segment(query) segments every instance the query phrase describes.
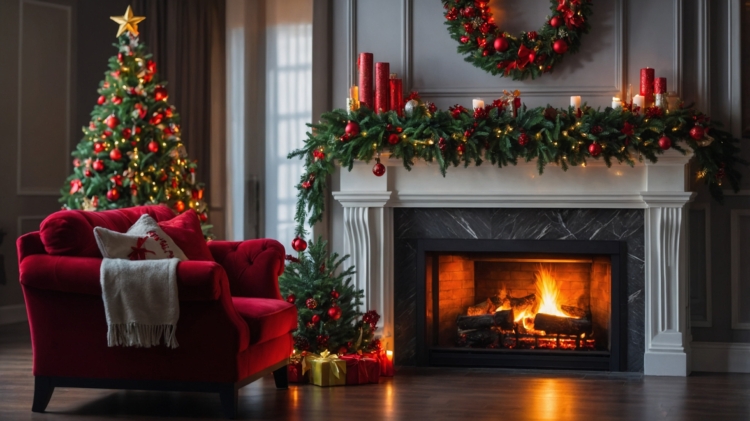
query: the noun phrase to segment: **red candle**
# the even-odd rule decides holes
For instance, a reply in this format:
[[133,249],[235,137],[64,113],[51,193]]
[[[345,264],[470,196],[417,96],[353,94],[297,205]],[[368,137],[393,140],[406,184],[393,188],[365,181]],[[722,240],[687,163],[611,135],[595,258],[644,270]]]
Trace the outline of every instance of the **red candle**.
[[399,117],[403,116],[404,109],[403,98],[403,88],[402,79],[397,78],[397,74],[392,73],[389,80],[390,86],[389,92],[390,106],[390,110],[396,111]]
[[640,95],[644,96],[645,102],[645,106],[650,106],[650,104],[653,104],[654,84],[654,78],[655,76],[653,68],[642,68],[640,76]]
[[660,77],[655,79],[654,88],[655,93],[658,94],[666,94],[667,92],[667,79],[663,77]]
[[373,53],[361,53],[358,59],[359,77],[359,92],[361,105],[365,105],[373,110],[374,105],[373,96]]
[[521,107],[521,98],[517,96],[513,100],[513,116],[514,118],[517,117],[518,109],[522,108]]
[[375,63],[375,109],[378,113],[390,111],[389,90],[389,84],[390,72],[389,63],[381,62]]

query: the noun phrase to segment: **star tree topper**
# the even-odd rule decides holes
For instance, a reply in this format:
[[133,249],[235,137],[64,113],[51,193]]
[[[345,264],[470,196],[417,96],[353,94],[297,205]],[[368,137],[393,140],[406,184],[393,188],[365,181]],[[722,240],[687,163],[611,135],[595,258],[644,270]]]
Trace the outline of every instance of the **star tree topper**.
[[118,30],[117,37],[121,35],[126,31],[128,31],[137,37],[138,31],[137,25],[146,18],[144,17],[134,16],[132,10],[130,6],[128,6],[126,11],[123,16],[111,16],[110,18],[114,21],[120,25]]

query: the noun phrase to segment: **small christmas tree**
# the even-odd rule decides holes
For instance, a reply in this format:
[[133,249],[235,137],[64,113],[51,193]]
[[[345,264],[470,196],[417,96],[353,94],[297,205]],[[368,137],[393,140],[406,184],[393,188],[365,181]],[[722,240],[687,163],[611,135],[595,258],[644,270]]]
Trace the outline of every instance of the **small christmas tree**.
[[372,339],[380,316],[375,312],[369,311],[363,315],[358,309],[362,304],[363,291],[355,289],[350,276],[354,274],[354,266],[342,271],[337,270],[349,256],[339,257],[338,253],[328,256],[326,250],[326,242],[319,238],[317,242],[311,242],[306,252],[301,251],[298,258],[287,255],[288,264],[284,273],[279,280],[281,290],[288,302],[295,304],[298,310],[298,328],[294,334],[295,348],[299,351],[321,352],[327,350],[332,353],[344,354],[350,352],[379,348],[379,341]]
[[139,44],[137,24],[145,18],[133,16],[129,6],[125,15],[111,18],[120,24],[117,44],[118,54],[109,59],[109,67],[98,91],[100,95],[88,126],[83,128],[84,136],[73,153],[74,173],[67,178],[60,201],[68,209],[103,210],[147,204],[166,204],[179,213],[193,208],[205,224],[207,217],[207,207],[203,199],[203,185],[195,183],[196,163],[187,159],[187,153],[180,137],[179,117],[168,101],[168,92],[163,81],[159,80],[155,65],[143,44]]

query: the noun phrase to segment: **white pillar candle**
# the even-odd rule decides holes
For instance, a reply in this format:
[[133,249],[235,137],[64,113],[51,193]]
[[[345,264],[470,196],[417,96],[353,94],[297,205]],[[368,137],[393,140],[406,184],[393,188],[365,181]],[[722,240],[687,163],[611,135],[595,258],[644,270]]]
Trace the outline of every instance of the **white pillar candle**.
[[576,111],[581,108],[581,96],[571,96],[570,99],[570,105]]
[[473,99],[473,109],[484,108],[485,105],[483,100],[481,99]]
[[643,109],[645,101],[645,97],[641,95],[636,95],[634,96],[633,97],[633,107],[635,108],[636,106],[641,108],[642,109]]
[[621,101],[619,97],[613,97],[612,100],[611,108],[616,109],[621,108]]

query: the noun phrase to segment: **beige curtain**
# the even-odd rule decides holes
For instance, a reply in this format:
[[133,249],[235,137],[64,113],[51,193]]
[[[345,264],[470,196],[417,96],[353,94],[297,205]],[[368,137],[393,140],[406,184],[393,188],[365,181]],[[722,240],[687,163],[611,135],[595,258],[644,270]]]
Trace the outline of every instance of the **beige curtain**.
[[[219,192],[212,192],[211,174],[221,173],[221,169],[211,169],[212,138],[223,132],[212,125],[223,124],[223,118],[216,117],[223,115],[223,101],[216,101],[223,97],[223,92],[216,92],[223,87],[223,83],[217,85],[216,80],[224,80],[225,0],[133,0],[133,8],[136,15],[145,16],[146,20],[139,25],[141,39],[153,54],[160,77],[167,82],[170,103],[174,104],[181,117],[182,140],[186,147],[190,158],[198,160],[197,180],[206,184],[207,201],[213,207],[222,207],[216,200],[216,196],[223,197]],[[220,113],[211,107],[221,107]]]

